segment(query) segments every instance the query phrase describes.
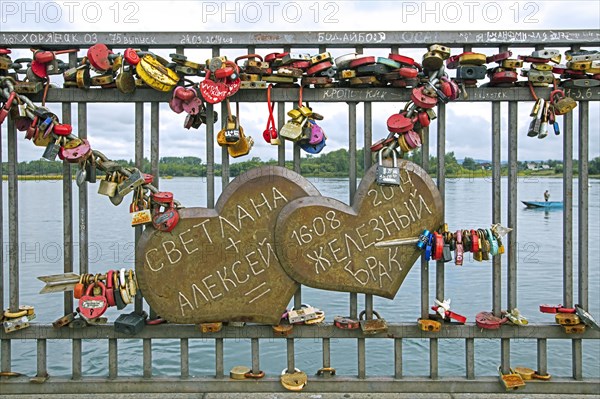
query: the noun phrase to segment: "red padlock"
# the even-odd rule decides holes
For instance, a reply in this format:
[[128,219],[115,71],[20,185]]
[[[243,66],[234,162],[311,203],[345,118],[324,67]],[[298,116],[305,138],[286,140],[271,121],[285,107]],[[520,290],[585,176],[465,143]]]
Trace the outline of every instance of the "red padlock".
[[140,59],[137,53],[134,49],[130,48],[127,48],[124,52],[124,58],[127,63],[133,66],[137,65],[140,61]]
[[418,115],[418,121],[420,125],[424,128],[429,126],[430,124],[430,120],[429,115],[425,112],[419,112]]
[[476,325],[481,328],[486,329],[500,329],[501,325],[507,322],[508,320],[505,316],[505,318],[496,317],[492,312],[481,312],[476,315]]
[[116,306],[115,300],[114,285],[114,270],[109,270],[107,273],[106,295],[107,303],[108,307],[115,306]]
[[360,66],[373,64],[376,62],[376,58],[373,56],[367,56],[365,57],[360,57],[355,59],[350,62],[349,67],[349,68],[354,69],[358,68]]
[[495,55],[489,56],[486,58],[486,62],[489,63],[494,62],[498,62],[503,60],[508,59],[512,56],[512,51],[508,50],[510,51],[505,51]]
[[92,151],[89,143],[87,139],[82,139],[82,143],[78,146],[73,148],[68,148],[61,146],[58,154],[61,159],[65,160],[70,163],[77,163],[86,156]]
[[217,82],[210,79],[210,70],[206,69],[206,78],[200,83],[200,90],[203,97],[207,102],[213,104],[218,103],[222,101],[228,96],[229,90],[228,86],[221,82]]
[[504,71],[500,72],[495,72],[491,78],[491,83],[495,84],[508,83],[513,83],[517,81],[518,80],[518,76],[516,72],[514,71]]
[[13,91],[9,96],[4,105],[0,111],[0,125],[2,124],[8,115],[13,104],[13,102],[16,96],[16,92]]
[[142,175],[144,179],[144,184],[152,184],[154,178],[153,175],[145,173],[142,174]]
[[38,62],[44,64],[48,63],[54,60],[55,58],[55,54],[51,51],[50,51],[39,50],[34,53],[34,60]]
[[56,124],[53,129],[53,133],[54,133],[59,136],[67,136],[71,134],[72,132],[72,126],[69,124]]
[[414,66],[416,61],[412,58],[405,56],[397,54],[389,53],[388,58],[405,65]]
[[351,330],[353,329],[357,329],[361,326],[360,325],[359,321],[347,317],[339,316],[335,316],[334,319],[334,325],[338,328],[343,329],[347,329]]
[[576,313],[576,309],[574,308],[567,308],[562,305],[562,304],[557,305],[553,305],[541,304],[539,308],[541,313],[549,313],[553,314],[558,313]]
[[6,55],[11,54],[11,50],[6,48],[0,48],[0,55]]
[[111,67],[111,63],[108,57],[112,52],[105,44],[101,43],[97,43],[89,48],[87,52],[87,57],[92,67],[99,71],[108,71]]
[[286,65],[288,67],[292,68],[296,68],[304,70],[308,69],[311,65],[310,61],[296,61]]
[[216,70],[214,73],[215,77],[219,79],[223,79],[230,76],[234,73],[234,68],[231,66],[226,66]]
[[36,115],[28,128],[26,132],[25,139],[32,140],[34,137],[37,131],[37,128],[39,117],[37,116]]
[[413,130],[410,130],[410,131],[404,134],[404,138],[407,145],[412,149],[414,149],[421,146],[422,145],[420,135]]
[[471,252],[474,253],[479,252],[480,248],[479,241],[479,237],[476,231],[474,230],[472,230],[470,231],[471,235]]
[[418,75],[418,70],[413,68],[405,67],[398,69],[398,73],[401,77],[410,79],[412,78],[416,78]]
[[[322,71],[324,71],[332,67],[333,64],[329,61],[325,61],[316,64],[306,70],[307,75],[314,75]],[[374,57],[370,57],[373,58],[374,60]]]
[[176,208],[170,206],[166,211],[162,212],[156,212],[154,216],[152,221],[154,228],[160,231],[165,232],[169,232],[173,230],[176,226],[179,220],[179,214]]
[[398,114],[394,114],[389,117],[387,121],[387,126],[389,131],[395,133],[402,133],[406,132],[410,130],[414,127],[415,120],[406,116],[406,112],[404,111]]
[[151,199],[155,202],[161,205],[161,206],[172,207],[173,201],[174,201],[174,197],[172,192],[157,192],[151,194]]
[[48,77],[46,68],[46,64],[33,60],[31,63],[31,71],[38,77],[44,79]]
[[[79,300],[79,311],[82,316],[87,319],[94,319],[100,317],[106,310],[108,305],[106,295],[106,286],[102,282],[98,281],[91,284],[88,287],[85,294]],[[101,289],[101,295],[96,296],[92,296],[92,290],[97,284]]]
[[427,109],[436,107],[437,102],[437,98],[429,96],[424,94],[425,87],[417,87],[412,90],[411,96],[411,100],[419,107]]
[[197,94],[194,90],[186,88],[182,86],[177,86],[174,90],[174,95],[178,98],[183,101],[189,101],[193,98],[197,96]]

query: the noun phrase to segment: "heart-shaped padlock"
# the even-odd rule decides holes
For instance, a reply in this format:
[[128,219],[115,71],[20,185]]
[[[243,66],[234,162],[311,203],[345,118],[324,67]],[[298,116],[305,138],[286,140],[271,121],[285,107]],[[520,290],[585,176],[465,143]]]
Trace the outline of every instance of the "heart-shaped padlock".
[[169,106],[172,111],[178,114],[182,113],[184,109],[183,108],[183,101],[180,94],[179,96],[177,91],[181,91],[186,90],[183,86],[178,86],[174,89],[172,98],[169,101]]
[[393,133],[403,133],[408,131],[412,129],[414,125],[414,120],[406,116],[406,112],[404,111],[400,113],[391,115],[388,119],[387,124],[388,130]]
[[198,96],[196,89],[192,87],[188,91],[192,93],[192,97],[188,100],[183,102],[183,108],[186,113],[193,115],[197,115],[200,111],[203,105],[202,101]]
[[[106,286],[102,282],[98,281],[89,285],[87,289],[85,294],[79,300],[79,311],[82,316],[87,319],[94,319],[100,317],[106,310],[108,305],[106,297]],[[92,290],[97,284],[101,289],[101,295],[92,296]]]
[[230,89],[225,83],[221,82],[216,82],[210,79],[210,70],[206,70],[206,76],[204,80],[200,83],[200,90],[203,97],[208,103],[213,104],[219,103],[229,96]]
[[326,145],[326,138],[327,137],[323,136],[323,140],[319,143],[313,145],[308,142],[300,142],[298,143],[301,149],[310,154],[317,154],[321,152]]
[[179,214],[176,208],[171,207],[163,212],[158,212],[153,216],[152,223],[155,229],[164,232],[169,232],[173,230],[176,226],[179,220]]
[[65,160],[70,163],[76,163],[83,159],[86,155],[90,153],[91,149],[88,140],[82,138],[82,143],[74,148],[67,148],[66,146],[62,146],[59,151],[59,157]]
[[273,144],[273,140],[278,138],[277,131],[274,127],[270,126],[268,128],[263,131],[263,137],[266,142],[270,144]]

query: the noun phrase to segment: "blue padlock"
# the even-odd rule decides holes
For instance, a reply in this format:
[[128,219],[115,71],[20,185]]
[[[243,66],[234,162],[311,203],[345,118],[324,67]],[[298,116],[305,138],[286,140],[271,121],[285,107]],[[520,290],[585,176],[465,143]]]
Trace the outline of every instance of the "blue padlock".
[[307,142],[299,142],[298,144],[302,150],[303,149],[306,152],[312,154],[317,154],[321,152],[326,145],[326,138],[323,138],[323,139],[320,143],[312,145]]
[[430,234],[429,237],[427,245],[425,251],[425,260],[428,261],[431,259],[432,248],[433,244],[433,234]]
[[419,240],[416,244],[416,246],[420,249],[425,249],[426,246],[429,240],[429,236],[432,234],[426,229],[419,235]]

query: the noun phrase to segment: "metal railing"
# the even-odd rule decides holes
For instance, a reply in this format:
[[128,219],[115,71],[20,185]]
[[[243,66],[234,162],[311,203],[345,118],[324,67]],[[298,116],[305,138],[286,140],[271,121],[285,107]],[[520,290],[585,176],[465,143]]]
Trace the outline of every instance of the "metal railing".
[[[137,337],[143,340],[142,377],[119,377],[117,347],[122,335],[115,333],[111,325],[82,329],[53,329],[51,325],[33,323],[28,329],[9,334],[0,331],[1,372],[11,371],[11,347],[23,340],[35,340],[37,344],[37,374],[42,377],[47,374],[47,340],[70,340],[72,344],[72,375],[51,378],[43,384],[31,384],[28,379],[0,377],[1,392],[5,394],[86,392],[93,386],[94,393],[129,392],[253,392],[282,391],[278,376],[268,376],[256,383],[242,384],[230,381],[224,371],[224,341],[232,337],[250,339],[253,371],[259,371],[260,339],[274,339],[271,326],[225,327],[218,333],[202,334],[195,326],[166,324],[144,329]],[[387,337],[395,342],[390,361],[394,364],[392,376],[366,376],[366,338],[358,331],[340,330],[327,323],[317,329],[298,325],[287,340],[287,368],[294,370],[296,338],[318,339],[322,343],[323,367],[331,366],[331,338],[343,338],[357,340],[357,376],[311,377],[306,392],[501,392],[503,388],[496,377],[477,376],[475,372],[475,342],[480,339],[500,340],[500,364],[505,373],[510,367],[511,340],[524,338],[537,341],[537,372],[547,373],[547,342],[554,339],[570,340],[572,347],[572,377],[555,377],[549,382],[527,385],[529,393],[598,393],[599,379],[583,378],[582,341],[600,338],[600,333],[589,329],[574,338],[567,335],[557,325],[537,324],[516,328],[482,331],[473,324],[445,325],[439,333],[423,333],[414,322],[391,323]],[[583,46],[598,46],[600,31],[564,31],[388,32],[361,32],[119,33],[84,32],[74,33],[0,33],[0,45],[12,48],[77,46],[84,47],[103,42],[116,49],[126,48],[131,44],[142,47],[171,49],[180,54],[191,48],[210,49],[214,57],[224,49],[237,49],[253,53],[260,49],[313,49],[321,52],[331,48],[347,48],[362,53],[372,48],[387,49],[395,53],[408,48],[424,50],[427,45],[437,43],[468,51],[481,47],[492,47],[502,51],[516,47],[564,47],[576,50]],[[570,307],[576,303],[588,308],[588,179],[589,101],[600,101],[600,87],[570,89],[568,93],[578,101],[579,123],[574,133],[572,113],[564,116],[562,129],[564,174],[563,179],[563,306]],[[508,272],[506,278],[507,308],[517,308],[517,216],[518,102],[531,100],[529,89],[523,88],[486,88],[467,89],[468,98],[459,97],[458,102],[491,102],[492,202],[492,223],[500,223],[503,206],[508,210],[507,225],[514,229],[507,242]],[[170,94],[149,90],[128,95],[111,90],[51,89],[47,102],[62,103],[62,121],[72,122],[71,105],[77,103],[78,136],[87,137],[88,103],[135,102],[135,166],[141,168],[144,151],[144,103],[150,103],[150,163],[156,186],[159,179],[159,104],[168,100]],[[304,101],[348,103],[349,198],[352,202],[357,184],[357,106],[364,106],[364,144],[372,143],[372,102],[404,102],[410,99],[410,90],[388,88],[304,89]],[[86,186],[73,193],[70,164],[63,163],[63,210],[64,272],[72,272],[75,256],[79,258],[79,274],[88,272],[88,205]],[[9,118],[6,144],[8,156],[8,287],[3,286],[5,267],[0,268],[0,309],[4,309],[4,293],[8,290],[9,308],[15,310],[19,305],[19,212],[16,128]],[[180,377],[152,378],[152,340],[163,338],[180,340]],[[100,338],[108,341],[108,378],[82,377],[82,340]],[[464,340],[466,375],[439,378],[438,343],[440,339]],[[403,376],[403,339],[429,339],[429,375],[420,377]],[[214,376],[190,377],[190,340],[195,338],[214,339],[215,357]],[[437,185],[442,197],[445,192],[446,106],[439,103],[437,123]],[[207,207],[215,205],[215,125],[209,120],[206,127]],[[501,202],[501,103],[508,103],[508,204]],[[578,209],[579,227],[575,235],[579,254],[575,266],[573,256],[573,134],[579,135]],[[494,256],[492,277],[492,311],[500,313],[503,296],[501,258]],[[286,105],[297,100],[297,89],[275,89],[272,100],[277,103],[278,126],[284,125]],[[421,318],[429,314],[429,264],[421,260]],[[244,102],[266,102],[266,91],[242,89],[233,100]],[[444,298],[445,286],[444,263],[435,264],[435,297]],[[223,148],[221,179],[224,187],[229,181],[229,157]],[[349,294],[349,315],[355,319],[358,313],[358,294]],[[64,294],[64,313],[73,312],[73,295],[69,292]],[[300,173],[300,148],[293,146],[293,169]],[[284,166],[287,143],[283,140],[278,149],[278,164]],[[422,154],[430,154],[429,131],[425,129]],[[78,196],[78,221],[72,219],[74,194]],[[373,296],[365,295],[365,304],[368,314],[373,310]],[[373,163],[367,148],[363,162],[366,170]],[[578,293],[573,290],[573,270],[577,270]],[[73,227],[79,240],[78,255],[74,250]],[[139,295],[134,305],[138,312],[143,308],[143,300]],[[420,164],[428,171],[430,158],[423,156]],[[300,289],[293,299],[296,307],[302,303]],[[548,97],[549,88],[538,88],[538,95]],[[138,226],[135,235],[136,245],[142,231]],[[207,112],[210,116],[214,106],[207,104]],[[76,54],[71,54],[70,63],[76,63]],[[34,95],[33,100],[38,102],[42,96]]]

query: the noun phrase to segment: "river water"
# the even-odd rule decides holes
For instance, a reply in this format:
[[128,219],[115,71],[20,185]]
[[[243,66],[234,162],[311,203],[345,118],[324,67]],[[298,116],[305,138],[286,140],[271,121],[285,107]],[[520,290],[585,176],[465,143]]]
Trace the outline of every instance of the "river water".
[[[63,273],[62,215],[62,181],[21,181],[19,185],[20,303],[34,305],[37,313],[36,322],[49,323],[62,315],[62,294],[38,295],[42,285],[36,276]],[[553,322],[554,316],[537,311],[540,303],[558,304],[562,302],[562,210],[531,210],[518,205],[518,309],[533,322]],[[104,272],[110,268],[133,267],[134,244],[127,203],[115,208],[107,198],[96,194],[97,185],[89,185],[89,272]],[[473,262],[469,255],[461,268],[449,263],[446,267],[446,297],[452,299],[452,309],[473,321],[477,312],[492,309],[492,262]],[[446,179],[446,219],[451,229],[489,227],[491,220],[491,179]],[[592,180],[589,190],[589,311],[600,320],[600,225],[600,180]],[[414,322],[420,316],[420,266],[410,271],[394,300],[374,297],[374,308],[390,322]],[[161,190],[174,192],[177,199],[188,207],[206,205],[206,178],[174,178],[161,180]],[[393,375],[393,339],[367,341],[367,375]],[[429,375],[429,345],[427,339],[404,339],[403,366],[405,375]],[[348,314],[348,294],[302,287],[303,301],[325,310],[329,322],[335,314]],[[179,345],[177,340],[153,340],[153,374],[177,376],[179,372]],[[440,376],[465,375],[465,340],[440,340]],[[528,177],[518,180],[518,200],[542,200],[544,190],[550,190],[552,200],[562,200],[562,179]],[[108,376],[107,340],[85,340],[83,344],[83,372],[85,376]],[[331,339],[331,362],[339,374],[357,375],[357,340]],[[214,375],[214,340],[190,340],[190,375]],[[138,339],[119,340],[119,375],[142,375],[142,341]],[[500,359],[500,341],[481,339],[475,343],[476,375],[495,375]],[[267,373],[276,374],[286,367],[286,340],[260,340],[261,368]],[[554,375],[571,376],[571,343],[567,340],[548,340],[548,372]],[[36,369],[36,345],[34,340],[12,342],[12,370],[33,375]],[[56,340],[48,341],[49,375],[69,375],[71,371],[71,344]],[[321,343],[317,340],[296,340],[296,366],[313,374],[321,363]],[[511,340],[511,367],[524,366],[536,369],[536,340]],[[236,365],[251,365],[250,340],[225,340],[225,371]],[[588,340],[583,342],[584,376],[600,378],[600,341]],[[324,195],[348,202],[348,179],[309,179]],[[8,218],[7,183],[3,181],[4,243],[4,299],[8,304]],[[574,292],[577,293],[577,181],[574,181],[573,245],[574,273]],[[506,256],[504,254],[502,276],[503,309],[506,307]],[[435,268],[432,262],[430,269],[430,294],[435,292]],[[502,203],[507,204],[507,179],[502,179]],[[77,185],[75,186],[74,226],[78,225]],[[111,308],[106,314],[112,322],[119,314]],[[75,271],[78,266],[78,246],[75,242]],[[364,295],[359,295],[359,310],[364,306]],[[503,208],[502,220],[506,225],[507,213]],[[216,179],[216,190],[220,193],[220,179]]]

